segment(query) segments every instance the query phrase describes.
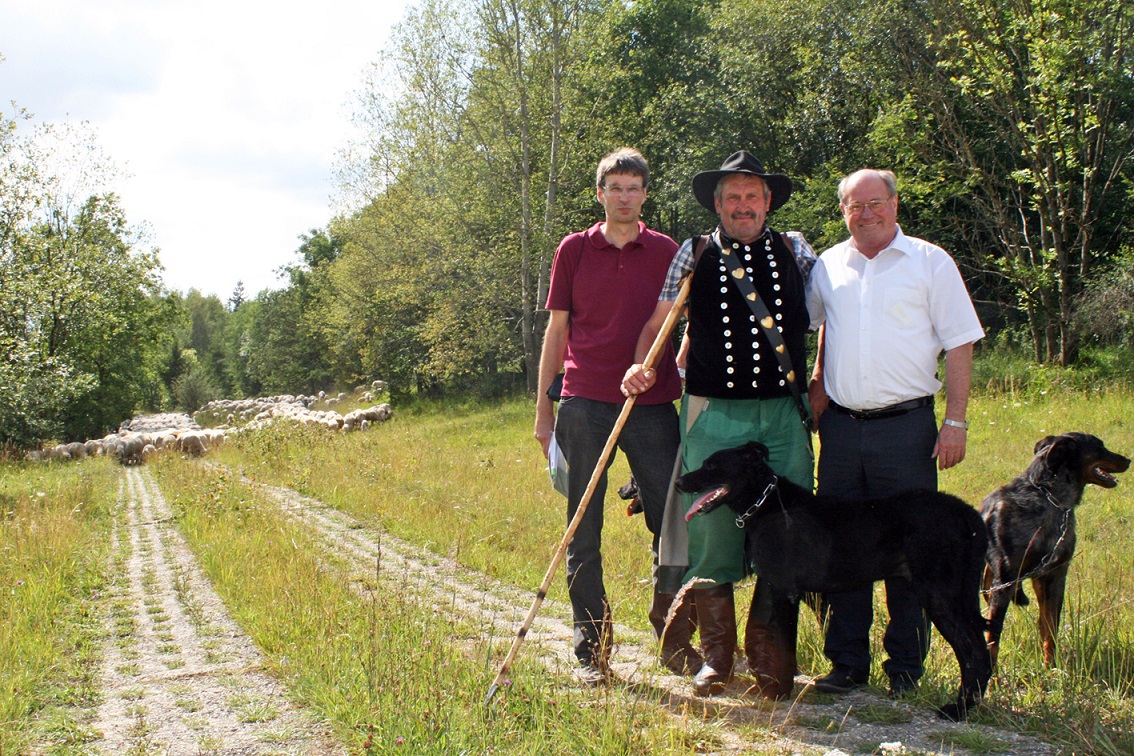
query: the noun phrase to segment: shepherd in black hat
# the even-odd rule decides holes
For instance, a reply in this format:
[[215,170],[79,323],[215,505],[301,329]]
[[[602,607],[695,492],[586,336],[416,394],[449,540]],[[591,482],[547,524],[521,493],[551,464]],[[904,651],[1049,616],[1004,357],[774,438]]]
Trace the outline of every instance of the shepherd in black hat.
[[[692,273],[685,344],[685,394],[682,401],[682,473],[695,469],[713,452],[755,440],[771,449],[769,463],[777,473],[810,490],[813,486],[813,462],[807,425],[805,336],[809,323],[804,291],[806,277],[815,261],[815,252],[799,232],[777,233],[766,226],[767,215],[787,202],[793,187],[786,175],[767,172],[756,157],[744,150],[731,154],[718,169],[698,173],[691,182],[697,202],[717,215],[720,223],[708,236],[687,239],[674,259],[656,311],[639,338],[636,363],[641,362],[677,296],[680,280]],[[671,492],[664,519],[658,581],[692,586],[704,663],[694,682],[694,693],[705,696],[721,692],[731,680],[737,633],[733,593],[735,584],[753,572],[744,555],[744,531],[736,527],[730,510],[722,507],[684,523],[684,514],[693,501]],[[777,655],[770,594],[757,583],[746,629],[745,652],[756,690],[770,698],[790,695],[794,679],[776,679]],[[624,395],[647,392],[655,379],[635,363],[623,379]],[[702,238],[707,239],[699,258],[694,251]]]

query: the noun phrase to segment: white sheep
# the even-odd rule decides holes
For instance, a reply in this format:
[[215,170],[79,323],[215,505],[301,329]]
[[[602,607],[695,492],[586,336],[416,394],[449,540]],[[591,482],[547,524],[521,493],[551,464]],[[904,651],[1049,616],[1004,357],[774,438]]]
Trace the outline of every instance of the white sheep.
[[119,462],[124,465],[136,465],[142,463],[143,450],[147,443],[140,434],[127,433],[122,435],[118,449]]
[[387,421],[392,415],[392,409],[389,404],[385,403],[376,405],[363,410],[363,417],[371,422],[380,423]]
[[360,421],[364,419],[362,411],[357,409],[346,414],[343,418],[342,429],[347,432],[352,431],[357,429]]
[[178,437],[177,444],[177,448],[181,451],[193,457],[200,457],[208,451],[208,446],[206,437],[201,431],[184,431]]

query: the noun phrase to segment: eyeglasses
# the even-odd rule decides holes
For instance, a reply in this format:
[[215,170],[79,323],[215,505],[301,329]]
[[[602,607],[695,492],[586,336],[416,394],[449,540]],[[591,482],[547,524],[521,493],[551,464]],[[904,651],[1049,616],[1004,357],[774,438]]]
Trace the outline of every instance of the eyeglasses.
[[842,205],[844,212],[849,216],[857,216],[862,214],[864,210],[868,208],[875,214],[879,213],[889,202],[890,198],[885,199],[877,199],[871,200],[865,203],[859,202],[854,202]]
[[629,198],[636,198],[642,196],[645,190],[643,186],[636,186],[624,187],[616,185],[608,186],[603,185],[603,188],[605,192],[617,198],[625,196]]

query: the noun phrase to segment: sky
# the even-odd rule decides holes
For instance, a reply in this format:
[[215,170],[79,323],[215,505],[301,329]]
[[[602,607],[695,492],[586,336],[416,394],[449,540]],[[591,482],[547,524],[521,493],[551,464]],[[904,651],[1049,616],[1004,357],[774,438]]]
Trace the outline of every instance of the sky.
[[10,101],[32,113],[32,122],[88,122],[105,154],[127,175],[114,185],[131,224],[146,224],[164,267],[165,287],[185,293],[191,288],[227,301],[240,280],[249,299],[264,289],[287,285],[275,271],[298,260],[299,235],[326,226],[333,214],[335,157],[351,137],[350,115],[367,66],[373,63],[412,0],[0,0],[0,112],[11,117]]

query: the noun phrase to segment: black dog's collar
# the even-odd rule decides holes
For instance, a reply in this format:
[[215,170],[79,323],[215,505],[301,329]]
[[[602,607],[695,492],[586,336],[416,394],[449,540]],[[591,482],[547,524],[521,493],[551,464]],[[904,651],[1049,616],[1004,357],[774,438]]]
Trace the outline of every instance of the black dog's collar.
[[777,490],[778,484],[778,476],[773,475],[773,479],[766,487],[758,501],[742,514],[738,515],[735,520],[737,528],[744,529],[748,520],[755,515],[771,493]]

